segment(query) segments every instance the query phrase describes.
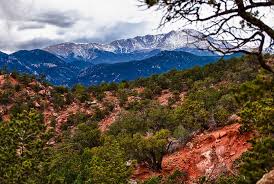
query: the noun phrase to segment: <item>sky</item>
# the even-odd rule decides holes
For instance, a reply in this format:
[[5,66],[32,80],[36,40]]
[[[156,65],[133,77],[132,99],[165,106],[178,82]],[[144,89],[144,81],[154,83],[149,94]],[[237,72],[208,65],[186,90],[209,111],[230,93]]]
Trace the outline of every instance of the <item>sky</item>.
[[24,49],[43,48],[50,45],[65,42],[72,42],[83,43],[94,42],[107,43],[116,39],[133,37],[138,35],[155,34],[163,32],[167,32],[179,28],[175,24],[171,26],[167,26],[157,30],[161,17],[161,13],[145,7],[140,7],[138,0],[0,0],[0,51],[9,53],[17,50]]
[[[108,43],[114,40],[150,34],[164,33],[181,28],[194,28],[198,30],[199,26],[182,27],[182,23],[178,23],[169,24],[160,29],[158,27],[162,17],[163,13],[152,8],[150,9],[141,5],[140,0],[0,0],[0,51],[10,53],[23,49],[28,50],[38,48],[44,48],[50,45],[66,42],[87,43],[93,42]],[[273,27],[274,12],[263,11],[263,18]],[[213,11],[206,9],[202,12],[209,14]],[[232,22],[233,26],[238,22]]]

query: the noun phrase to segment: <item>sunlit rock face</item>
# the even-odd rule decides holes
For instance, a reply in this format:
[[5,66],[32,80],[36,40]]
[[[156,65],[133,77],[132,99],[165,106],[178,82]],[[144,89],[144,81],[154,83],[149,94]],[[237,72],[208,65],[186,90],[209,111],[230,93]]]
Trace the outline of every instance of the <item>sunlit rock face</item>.
[[270,171],[270,172],[265,174],[257,183],[258,184],[273,184],[274,182],[274,170]]

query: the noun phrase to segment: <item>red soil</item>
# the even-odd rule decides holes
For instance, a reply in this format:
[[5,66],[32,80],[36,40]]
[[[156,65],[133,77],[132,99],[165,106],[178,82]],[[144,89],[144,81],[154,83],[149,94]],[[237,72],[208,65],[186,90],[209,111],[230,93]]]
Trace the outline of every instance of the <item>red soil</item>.
[[145,88],[144,87],[140,87],[138,88],[134,88],[134,92],[135,91],[139,94],[144,93]]
[[203,133],[195,137],[183,148],[178,151],[168,155],[164,156],[162,164],[162,168],[163,168],[161,173],[154,173],[145,167],[143,166],[138,166],[134,172],[133,179],[144,180],[156,175],[167,175],[172,174],[176,170],[180,170],[188,173],[189,178],[188,183],[192,183],[200,177],[203,176],[213,179],[220,174],[228,172],[233,173],[232,168],[233,162],[241,156],[245,152],[251,147],[251,143],[246,142],[251,139],[254,133],[239,134],[239,129],[241,125],[237,123],[224,127],[221,129],[205,134]]
[[99,123],[99,130],[102,132],[104,132],[108,130],[109,126],[115,122],[119,115],[121,111],[121,109],[118,105],[111,113],[110,115],[109,115],[105,118]]
[[0,75],[0,86],[2,86],[4,84],[5,80],[4,75]]
[[89,115],[92,115],[93,113],[93,111],[85,108],[84,106],[83,108],[83,104],[79,104],[74,102],[67,107],[67,108],[62,111],[60,111],[57,118],[56,119],[57,122],[56,131],[60,133],[61,132],[61,128],[62,124],[67,122],[68,117],[73,114],[75,114],[79,112]]
[[105,92],[106,97],[105,95],[104,102],[107,103],[112,102],[114,105],[115,106],[112,112],[102,120],[99,123],[99,130],[102,132],[104,132],[108,130],[110,125],[114,123],[118,117],[121,111],[121,107],[119,105],[119,101],[117,97],[112,94],[114,93],[109,92]]
[[[164,90],[160,93],[162,94],[154,99],[159,102],[160,105],[167,106],[169,102],[170,98],[174,97],[173,93],[168,90]],[[187,93],[188,92],[183,92],[179,95],[180,99],[181,100],[179,100],[171,107],[176,107],[181,104],[184,100]]]
[[162,94],[155,99],[161,104],[159,105],[165,105],[163,106],[168,105],[169,99],[174,96],[173,95],[169,90],[164,90],[160,93]]
[[1,86],[6,82],[8,81],[6,80],[7,78],[9,82],[13,85],[19,84],[18,83],[18,81],[14,79],[14,78],[9,75],[8,76],[2,75],[0,75],[0,86]]

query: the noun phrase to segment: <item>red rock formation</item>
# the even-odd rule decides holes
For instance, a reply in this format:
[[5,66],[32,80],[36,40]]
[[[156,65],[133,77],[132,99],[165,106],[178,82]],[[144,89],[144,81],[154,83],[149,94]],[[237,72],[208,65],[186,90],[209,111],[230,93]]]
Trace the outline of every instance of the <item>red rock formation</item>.
[[270,171],[270,172],[265,174],[257,183],[258,184],[273,184],[274,182],[274,170]]
[[109,126],[115,122],[119,115],[121,111],[121,109],[118,105],[117,107],[115,107],[113,111],[112,111],[110,115],[109,115],[101,121],[99,123],[99,130],[102,132],[104,132],[108,130]]
[[[251,147],[251,144],[246,141],[250,140],[254,134],[250,133],[240,134],[239,132],[240,124],[232,124],[221,129],[208,133],[203,133],[193,138],[187,145],[192,145],[190,146],[186,146],[178,151],[168,155],[164,156],[162,164],[163,169],[161,175],[168,175],[172,173],[176,170],[180,170],[188,173],[189,183],[198,179],[199,177],[204,176],[213,179],[220,174],[226,172],[232,172],[232,168],[233,162],[241,156],[245,152]],[[160,174],[158,173],[154,173],[144,168],[136,170],[133,176],[134,179],[142,180],[150,178],[152,176]]]

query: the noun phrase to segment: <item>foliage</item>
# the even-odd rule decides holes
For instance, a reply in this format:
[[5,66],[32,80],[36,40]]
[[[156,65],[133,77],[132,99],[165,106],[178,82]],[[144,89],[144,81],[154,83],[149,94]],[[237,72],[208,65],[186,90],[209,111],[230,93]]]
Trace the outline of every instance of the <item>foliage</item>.
[[190,135],[191,135],[189,130],[188,130],[181,125],[180,125],[174,130],[173,134],[173,138],[174,137],[177,139],[183,144],[187,143],[188,140],[189,142]]
[[117,135],[120,133],[134,134],[138,132],[141,133],[145,133],[149,131],[154,132],[158,131],[162,129],[172,129],[176,126],[172,120],[170,116],[170,111],[171,110],[166,107],[160,106],[158,104],[150,103],[152,104],[147,104],[144,109],[133,110],[125,113],[121,115],[119,119],[112,125],[111,124],[109,133],[113,135]]
[[267,75],[260,73],[256,79],[247,82],[241,85],[240,91],[237,97],[239,101],[247,101],[244,105],[240,113],[241,118],[242,117],[244,125],[241,127],[241,131],[249,131],[252,129],[256,129],[261,135],[253,140],[251,142],[253,147],[251,151],[246,152],[239,161],[239,174],[233,177],[222,177],[216,182],[221,184],[226,183],[248,184],[255,183],[260,179],[263,175],[274,167],[274,142],[273,133],[274,119],[273,82],[273,76]]
[[[252,142],[254,148],[239,160],[239,171],[236,176],[222,177],[216,182],[223,183],[253,183],[266,172],[273,167],[273,121],[274,117],[273,76],[258,70],[258,66],[254,64],[254,58],[242,57],[191,69],[182,71],[173,70],[165,74],[158,75],[129,82],[103,84],[86,88],[80,84],[71,89],[60,87],[51,88],[49,100],[44,94],[32,96],[27,93],[16,90],[16,86],[7,83],[0,88],[3,104],[3,116],[8,110],[11,117],[11,122],[0,123],[1,153],[0,183],[127,183],[131,173],[132,168],[129,163],[144,163],[156,172],[160,170],[163,157],[166,153],[170,138],[179,140],[181,144],[188,142],[194,131],[225,126],[228,122],[228,117],[235,113],[241,117],[244,124],[242,131],[256,129],[261,135]],[[47,99],[55,106],[54,111],[63,110],[73,102],[94,112],[92,117],[80,112],[73,115],[69,115],[67,123],[63,124],[61,134],[54,137],[54,146],[48,151],[48,139],[42,116],[30,109],[35,108],[40,112],[44,112],[42,108],[33,106],[37,100],[41,106]],[[103,96],[109,91],[118,98],[122,106],[122,112],[117,120],[110,126],[110,130],[101,134],[98,128],[98,123],[118,106],[115,101],[111,102]],[[176,171],[171,176],[163,178],[158,177],[145,182],[149,183],[178,184],[184,182],[188,175],[182,171]],[[165,89],[170,90],[174,95],[168,106],[162,106],[155,99]],[[29,83],[35,81],[29,76],[14,75],[19,80],[25,80],[24,84],[19,81],[19,89],[29,88]],[[101,100],[95,107],[90,101],[92,95]],[[145,88],[144,93],[134,93],[136,87]],[[18,148],[28,149],[26,154],[18,154]],[[177,103],[182,92],[186,94],[183,102]],[[55,127],[57,117],[53,116],[51,126]],[[26,141],[22,141],[18,134],[23,136]],[[134,97],[132,101],[126,100],[130,96]],[[10,109],[5,108],[11,104]]]
[[60,109],[65,106],[66,102],[65,104],[65,96],[64,94],[54,93],[52,94],[53,98],[52,102],[53,102],[55,108]]
[[3,105],[7,105],[7,104],[12,102],[11,97],[10,99],[11,93],[7,91],[7,92],[0,93],[0,104]]
[[240,170],[240,178],[238,183],[244,183],[248,184],[255,183],[268,171],[269,171],[273,168],[274,164],[274,141],[273,137],[263,137],[265,138],[260,138],[256,140],[254,140],[253,145],[253,149],[249,152],[245,153],[242,159],[241,158],[242,164]]
[[67,122],[62,124],[61,127],[61,129],[65,131],[66,129],[67,131],[69,127],[77,126],[79,124],[86,122],[88,118],[87,115],[86,115],[82,113],[78,112],[79,113],[69,115],[67,119]]
[[67,135],[62,142],[58,144],[56,148],[52,150],[53,153],[50,160],[48,164],[49,171],[48,172],[49,174],[47,179],[51,183],[70,183],[88,181],[88,175],[89,163],[92,158],[91,154],[89,153],[89,149],[101,145],[100,137],[100,133],[95,123],[87,123],[82,123],[78,125],[73,136]]
[[258,130],[262,133],[267,134],[273,134],[274,132],[274,99],[272,98],[263,98],[258,101],[250,102],[247,103],[241,113],[241,117],[243,117],[245,125],[248,126],[252,126],[250,127],[255,128]]
[[126,91],[124,90],[118,90],[117,95],[119,100],[119,104],[121,107],[124,106],[128,99],[128,95]]
[[178,121],[178,124],[180,124],[184,126],[185,128],[195,130],[202,128],[207,126],[207,122],[208,122],[210,118],[210,114],[206,109],[204,102],[198,101],[196,101],[186,100],[184,104],[176,109],[174,116],[175,121]]
[[159,176],[150,178],[150,179],[145,181],[145,182],[142,183],[144,184],[161,184],[159,183],[164,184],[184,184],[187,178],[187,173],[183,172],[185,171],[175,170],[171,175],[167,177],[163,177]]
[[32,110],[28,112],[24,111],[23,113],[19,114],[15,117],[9,122],[5,123],[1,122],[0,125],[0,145],[1,143],[0,152],[0,183],[38,183],[43,180],[42,176],[43,168],[42,166],[47,157],[47,146],[46,144],[49,139],[49,135],[45,132],[45,127],[43,124],[43,117],[39,114]]
[[86,123],[82,123],[78,125],[76,130],[75,131],[75,135],[69,139],[72,144],[74,145],[75,149],[79,150],[80,151],[84,150],[86,148],[92,148],[101,145],[101,141],[100,138],[101,134],[96,124],[97,123],[87,122]]
[[82,101],[82,103],[88,100],[89,96],[88,92],[87,94],[87,89],[82,85],[80,84],[75,85],[72,89],[72,91],[76,97],[76,98],[80,100],[81,103]]
[[161,183],[161,177],[154,177],[150,178],[150,179],[145,181],[143,184],[157,184]]
[[129,159],[136,160],[140,163],[143,162],[147,164],[151,169],[156,170],[156,171],[161,170],[161,165],[163,157],[166,152],[166,147],[168,143],[168,137],[170,136],[170,132],[167,130],[162,129],[153,135],[144,136],[138,133],[133,135],[133,137],[132,137],[128,135],[124,135],[120,136],[119,141],[121,145],[125,148]]
[[91,149],[91,153],[93,156],[90,162],[89,175],[89,179],[86,183],[97,183],[99,184],[118,183],[124,184],[128,183],[128,179],[131,174],[131,167],[126,165],[126,159],[125,152],[121,146],[115,141],[106,140],[103,146]]
[[[99,137],[95,138],[94,136],[99,134],[93,132],[99,129],[89,128],[86,125],[78,125],[79,130],[74,137],[72,142],[62,145],[54,155],[52,160],[50,164],[50,174],[48,180],[52,183],[106,183],[126,183],[131,173],[131,166],[126,165],[126,159],[125,153],[118,143],[106,137],[101,146],[100,141],[96,141]],[[84,129],[88,128],[88,130]]]
[[87,178],[88,170],[87,172],[88,163],[91,159],[91,155],[90,154],[86,154],[86,152],[79,152],[78,150],[74,150],[71,146],[72,145],[65,145],[53,151],[54,151],[49,163],[48,164],[48,174],[47,179],[48,183],[80,183],[88,179]]

